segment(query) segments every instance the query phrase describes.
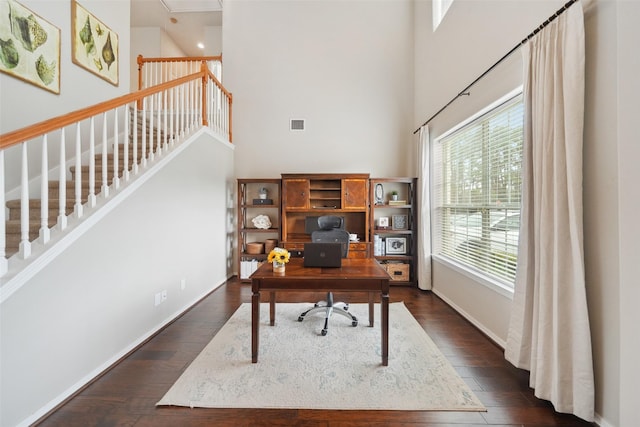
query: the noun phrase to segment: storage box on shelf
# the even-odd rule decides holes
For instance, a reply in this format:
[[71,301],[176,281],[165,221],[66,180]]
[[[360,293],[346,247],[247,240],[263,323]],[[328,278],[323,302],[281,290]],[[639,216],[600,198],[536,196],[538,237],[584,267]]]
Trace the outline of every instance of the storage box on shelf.
[[237,201],[238,205],[238,223],[237,227],[238,240],[237,244],[238,250],[238,273],[242,281],[248,281],[250,276],[267,257],[268,253],[265,247],[274,247],[280,239],[280,221],[281,179],[238,179]]
[[410,265],[405,263],[389,262],[383,264],[390,276],[392,281],[397,281],[408,282],[410,278],[409,275]]
[[317,224],[317,217],[324,215],[336,215],[344,218],[345,229],[352,233],[357,234],[358,240],[350,242],[349,257],[356,258],[363,258],[371,255],[371,249],[369,227],[369,174],[282,174],[282,243],[289,251],[302,251],[305,243],[310,241],[313,229]]
[[416,285],[417,281],[416,267],[417,255],[417,206],[416,202],[417,178],[407,177],[399,178],[370,178],[370,193],[371,207],[369,231],[371,235],[370,239],[373,243],[373,254],[389,271],[395,284]]

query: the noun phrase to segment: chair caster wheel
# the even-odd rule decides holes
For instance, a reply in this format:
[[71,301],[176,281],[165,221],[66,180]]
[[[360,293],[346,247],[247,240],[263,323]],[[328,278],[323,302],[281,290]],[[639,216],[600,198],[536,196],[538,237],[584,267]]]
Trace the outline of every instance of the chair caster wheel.
[[301,316],[299,318],[298,316],[298,321],[301,322],[302,322],[304,318],[305,317]]
[[357,321],[353,321],[352,324],[353,327],[355,327],[359,324],[358,323]]
[[324,328],[321,332],[322,337],[323,336],[326,336],[328,331],[325,329]]

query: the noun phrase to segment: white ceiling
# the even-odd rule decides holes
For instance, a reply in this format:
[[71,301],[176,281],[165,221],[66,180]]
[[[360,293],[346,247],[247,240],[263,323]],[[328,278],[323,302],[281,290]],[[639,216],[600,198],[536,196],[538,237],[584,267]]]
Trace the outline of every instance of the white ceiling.
[[[203,51],[196,46],[198,42],[206,43],[204,29],[208,26],[222,26],[222,8],[221,1],[217,0],[131,0],[131,27],[161,27],[188,56],[203,56]],[[178,22],[172,23],[171,18],[175,18]]]
[[222,0],[160,0],[167,9],[169,11],[173,13],[178,12],[187,12],[218,11],[222,10]]

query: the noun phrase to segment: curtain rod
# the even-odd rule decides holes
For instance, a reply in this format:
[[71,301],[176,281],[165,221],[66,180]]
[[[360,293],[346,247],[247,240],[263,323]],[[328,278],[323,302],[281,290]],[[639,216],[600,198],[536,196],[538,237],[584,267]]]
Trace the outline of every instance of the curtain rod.
[[522,45],[528,41],[560,15],[574,3],[579,0],[570,0],[559,9],[551,16],[515,46],[507,53],[471,83],[467,86],[445,105],[413,132],[414,135],[419,132],[421,128],[430,122],[461,96],[469,96],[468,88],[469,89],[502,62],[506,59]]

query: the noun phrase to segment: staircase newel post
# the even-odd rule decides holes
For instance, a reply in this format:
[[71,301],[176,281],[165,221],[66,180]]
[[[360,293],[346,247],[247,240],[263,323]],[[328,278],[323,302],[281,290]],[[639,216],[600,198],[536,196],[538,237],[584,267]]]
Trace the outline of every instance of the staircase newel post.
[[204,60],[201,62],[202,82],[202,126],[208,126],[207,113],[207,95],[208,73],[208,69],[205,61]]
[[[137,56],[138,72],[138,90],[141,90],[143,82],[142,77],[142,71],[144,63],[142,54]],[[137,108],[138,110],[142,108],[141,100],[137,100]]]

